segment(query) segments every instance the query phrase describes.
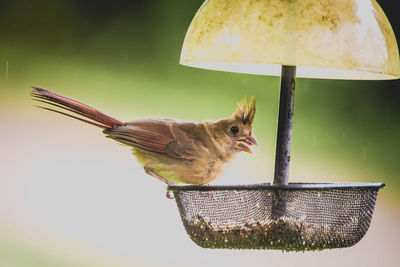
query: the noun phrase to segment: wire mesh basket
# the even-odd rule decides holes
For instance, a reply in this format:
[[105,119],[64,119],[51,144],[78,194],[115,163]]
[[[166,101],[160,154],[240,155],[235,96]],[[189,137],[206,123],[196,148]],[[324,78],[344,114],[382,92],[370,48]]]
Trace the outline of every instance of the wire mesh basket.
[[378,191],[385,184],[379,183],[290,183],[289,185],[281,186],[266,184],[223,186],[170,186],[168,190],[173,191],[183,224],[189,236],[197,245],[206,248],[255,249],[276,249],[288,251],[320,250],[328,248],[342,248],[354,245],[364,236],[369,227],[374,209]]

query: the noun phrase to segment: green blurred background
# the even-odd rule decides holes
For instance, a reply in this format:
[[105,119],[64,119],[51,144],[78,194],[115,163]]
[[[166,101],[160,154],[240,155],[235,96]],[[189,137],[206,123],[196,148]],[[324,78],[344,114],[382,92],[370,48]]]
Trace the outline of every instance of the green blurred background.
[[[103,138],[99,131],[81,123],[34,108],[29,95],[31,85],[47,88],[79,100],[125,121],[154,116],[196,120],[215,119],[230,115],[244,96],[256,96],[258,105],[255,123],[255,133],[261,146],[256,156],[240,155],[226,175],[215,183],[254,183],[272,181],[280,78],[219,72],[188,68],[178,64],[181,45],[187,28],[202,0],[91,1],[86,0],[28,1],[0,1],[0,123],[1,127],[0,182],[0,266],[155,266],[220,265],[241,266],[245,264],[264,265],[268,262],[274,266],[323,264],[327,266],[373,266],[384,262],[386,266],[396,266],[400,260],[398,255],[400,231],[397,227],[400,216],[398,208],[400,187],[399,172],[400,94],[399,81],[341,81],[310,79],[297,79],[296,88],[290,181],[313,181],[384,182],[387,186],[381,191],[372,225],[365,238],[353,248],[314,253],[282,253],[274,251],[212,251],[198,248],[186,236],[174,203],[164,198],[164,186],[145,175],[127,149]],[[396,1],[379,1],[391,23],[396,36],[400,36],[400,27]],[[379,253],[381,260],[372,260]]]

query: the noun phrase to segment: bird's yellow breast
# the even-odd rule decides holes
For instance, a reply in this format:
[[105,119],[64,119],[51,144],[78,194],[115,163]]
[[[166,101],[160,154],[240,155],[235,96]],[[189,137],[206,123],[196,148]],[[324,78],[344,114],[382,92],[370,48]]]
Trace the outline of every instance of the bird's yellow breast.
[[207,184],[221,175],[227,170],[229,162],[222,160],[224,159],[213,157],[214,158],[204,157],[192,160],[171,158],[167,156],[157,154],[137,149],[133,149],[132,151],[140,164],[149,168],[159,175],[171,181],[178,183],[202,185],[200,184]]

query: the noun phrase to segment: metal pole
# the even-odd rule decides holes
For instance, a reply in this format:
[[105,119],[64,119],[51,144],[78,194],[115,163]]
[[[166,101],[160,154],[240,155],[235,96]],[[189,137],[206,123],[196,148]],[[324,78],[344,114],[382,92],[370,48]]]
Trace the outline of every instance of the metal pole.
[[[276,148],[275,171],[273,185],[288,185],[289,175],[290,156],[291,138],[293,114],[296,68],[295,66],[287,66],[283,65],[281,74],[280,97],[278,121],[277,140]],[[272,198],[272,212],[271,217],[276,220],[280,219],[286,212],[287,191],[282,189],[275,189]]]
[[278,120],[277,141],[276,148],[275,171],[273,184],[278,185],[287,185],[289,178],[290,152],[291,142],[292,122],[293,118],[294,96],[295,88],[296,66],[289,66],[283,65],[281,75],[280,95],[279,112]]

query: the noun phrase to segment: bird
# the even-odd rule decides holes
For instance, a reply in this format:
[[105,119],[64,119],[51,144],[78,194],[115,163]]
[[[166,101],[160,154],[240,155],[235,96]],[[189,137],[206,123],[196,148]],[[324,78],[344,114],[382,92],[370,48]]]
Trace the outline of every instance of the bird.
[[229,164],[237,153],[242,151],[252,153],[252,146],[259,146],[253,133],[253,124],[256,108],[256,100],[253,96],[249,103],[246,96],[242,103],[237,103],[236,111],[229,117],[213,121],[192,121],[163,118],[146,118],[127,122],[123,122],[87,105],[52,91],[43,88],[32,86],[33,90],[31,92],[32,99],[40,103],[37,107],[73,118],[103,129],[103,133],[108,137],[120,143],[131,147],[132,152],[147,174],[161,181],[171,187],[179,184],[200,185],[207,185],[220,176],[228,169]]

